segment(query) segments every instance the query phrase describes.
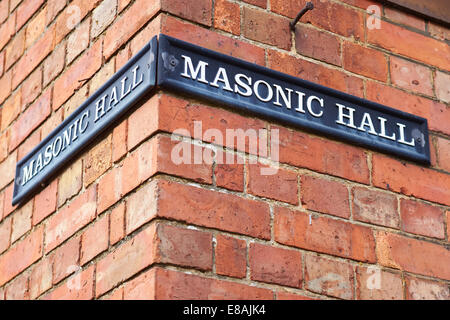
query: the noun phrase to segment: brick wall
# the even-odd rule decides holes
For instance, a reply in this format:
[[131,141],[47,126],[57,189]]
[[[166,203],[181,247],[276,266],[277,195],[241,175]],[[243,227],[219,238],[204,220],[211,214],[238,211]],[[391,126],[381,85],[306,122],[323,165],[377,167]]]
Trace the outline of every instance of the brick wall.
[[[73,0],[0,0],[0,299],[225,299],[449,299],[450,269],[450,29],[368,0],[314,0],[315,9],[303,17],[294,34],[289,31],[289,22],[306,3],[301,0],[105,0],[101,1]],[[421,166],[390,156],[293,129],[174,93],[159,91],[142,101],[134,110],[101,137],[53,179],[41,192],[19,207],[11,205],[15,164],[20,160],[155,35],[162,33],[426,118],[430,129],[431,167]],[[203,130],[249,129],[262,130],[258,142],[263,147],[271,146],[273,129],[279,130],[279,169],[277,175],[260,175],[260,168],[278,166],[273,160],[250,153],[248,146],[222,145],[207,137],[204,141],[184,139],[184,145],[213,153],[213,162],[174,165],[170,152],[181,142],[171,140],[171,133],[181,127],[193,133],[194,121],[201,121]],[[379,30],[368,28],[367,6],[377,4],[382,14]],[[239,162],[219,163],[217,159],[225,154]]]

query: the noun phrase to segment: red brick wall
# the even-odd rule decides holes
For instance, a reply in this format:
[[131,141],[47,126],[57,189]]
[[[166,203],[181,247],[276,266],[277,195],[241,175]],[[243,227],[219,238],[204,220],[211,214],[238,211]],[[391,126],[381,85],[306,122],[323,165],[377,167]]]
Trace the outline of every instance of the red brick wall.
[[[289,31],[289,22],[306,3],[298,0],[107,0],[101,1],[73,0],[0,0],[0,299],[187,299],[191,298],[212,299],[449,299],[450,269],[450,46],[450,29],[368,0],[314,0],[315,8],[300,20],[295,35]],[[140,103],[138,107],[56,176],[41,192],[19,207],[11,207],[15,163],[30,151],[148,41],[160,32],[230,55],[427,118],[430,131],[432,166],[421,166],[390,156],[289,128],[174,93],[160,91]],[[279,129],[279,169],[276,175],[264,176],[259,169],[278,165],[272,159],[263,159],[255,164],[249,148],[218,144],[215,140],[195,141],[187,140],[183,143],[215,154],[214,162],[174,165],[170,153],[179,142],[170,140],[172,132],[183,127],[193,134],[195,121],[201,121],[203,129],[255,129],[265,133],[258,138],[260,146],[271,146],[273,129]],[[376,4],[381,10],[380,29],[369,29],[367,7]],[[219,164],[217,158],[225,153],[241,162]]]

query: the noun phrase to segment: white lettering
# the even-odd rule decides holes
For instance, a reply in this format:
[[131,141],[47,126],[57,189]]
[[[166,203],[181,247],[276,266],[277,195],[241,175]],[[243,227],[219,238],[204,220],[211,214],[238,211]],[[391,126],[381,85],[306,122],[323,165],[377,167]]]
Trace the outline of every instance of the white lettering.
[[369,127],[369,134],[376,135],[377,135],[377,133],[374,128],[374,127],[370,114],[366,113],[364,113],[363,118],[359,127],[358,126],[358,130],[366,132],[365,131],[364,127],[367,126]]
[[[247,76],[243,74],[236,74],[235,77],[235,82],[238,84],[235,84],[234,89],[235,92],[243,96],[247,96],[247,97],[252,95],[252,90],[250,86],[251,86],[252,82],[252,78]],[[243,78],[247,80],[247,83],[244,83],[241,79]],[[241,90],[238,86],[238,85],[246,90],[245,92]]]
[[[208,84],[208,82],[206,79],[206,67],[209,64],[205,62],[200,60],[195,70],[191,59],[190,57],[183,55],[181,56],[183,57],[185,62],[184,67],[184,71],[181,75],[181,76],[195,80],[199,81],[200,82]],[[200,72],[200,76],[197,80],[197,78]],[[188,74],[188,70],[189,68],[189,72]]]
[[413,137],[410,142],[405,141],[405,131],[404,131],[406,126],[404,124],[398,123],[397,124],[398,128],[399,126],[399,134],[400,138],[399,138],[398,142],[406,145],[415,146],[415,141]]
[[[356,126],[354,124],[354,118],[353,116],[355,109],[347,107],[338,103],[336,103],[336,105],[339,109],[338,121],[337,119],[336,122],[338,124],[347,126],[352,128],[356,128]],[[349,112],[349,114],[344,114],[344,108],[348,110]],[[346,118],[350,121],[347,123],[344,122],[344,118]]]
[[[263,102],[267,102],[271,100],[273,97],[273,91],[270,85],[266,82],[262,80],[259,80],[254,83],[254,87],[253,89],[257,98],[261,101]],[[266,86],[267,90],[267,97],[265,98],[262,97],[259,92],[259,86],[260,84],[264,84]]]
[[220,82],[224,83],[223,89],[227,91],[233,92],[233,91],[229,83],[228,77],[225,69],[221,67],[222,68],[219,68],[215,78],[213,82],[209,84],[211,85],[211,86],[219,88],[218,82],[220,81]]
[[318,101],[320,105],[323,109],[324,106],[324,102],[323,99],[319,98],[315,96],[309,96],[307,100],[307,108],[310,114],[314,116],[315,117],[321,117],[323,114],[323,110],[322,110],[318,113],[314,113],[314,111],[312,109],[312,101],[314,100]]
[[288,88],[284,89],[288,92],[287,97],[282,87],[276,84],[274,84],[274,86],[276,89],[276,100],[274,103],[274,105],[281,106],[283,105],[280,103],[280,95],[285,105],[288,109],[291,109],[291,95],[293,91],[293,90]]
[[105,113],[104,106],[105,108],[105,99],[107,96],[107,94],[100,98],[102,99],[97,100],[96,105],[96,110],[94,122],[97,122]]

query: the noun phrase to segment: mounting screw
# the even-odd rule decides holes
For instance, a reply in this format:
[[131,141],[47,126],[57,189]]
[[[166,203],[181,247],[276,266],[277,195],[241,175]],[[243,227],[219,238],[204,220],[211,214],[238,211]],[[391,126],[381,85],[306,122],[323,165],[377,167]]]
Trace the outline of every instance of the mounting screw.
[[313,9],[314,7],[313,3],[311,2],[307,2],[304,8],[299,12],[294,20],[290,22],[290,27],[292,31],[295,31],[295,26],[302,16],[308,11]]

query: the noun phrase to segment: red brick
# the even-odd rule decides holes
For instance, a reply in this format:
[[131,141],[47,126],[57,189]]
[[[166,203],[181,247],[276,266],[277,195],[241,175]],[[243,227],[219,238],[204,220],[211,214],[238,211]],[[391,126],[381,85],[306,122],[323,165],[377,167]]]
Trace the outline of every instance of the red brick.
[[190,267],[202,270],[212,270],[213,255],[212,250],[212,235],[202,231],[187,229],[169,225],[159,224],[156,227],[155,251],[157,262],[167,264],[172,264],[181,266]]
[[98,185],[98,199],[97,208],[99,214],[108,208],[116,202],[122,197],[122,171],[120,167],[113,169],[107,173],[99,180]]
[[431,108],[431,115],[428,122],[429,128],[432,130],[441,132],[446,134],[450,134],[450,128],[447,123],[450,123],[450,107],[442,103],[433,102]]
[[217,274],[240,278],[244,278],[246,275],[247,264],[246,257],[247,246],[245,241],[224,235],[219,234],[216,238],[215,254],[216,272]]
[[450,300],[450,291],[449,287],[446,283],[428,280],[421,279],[416,277],[406,276],[406,298],[409,300]]
[[[13,196],[14,184],[12,183],[7,187],[6,188],[4,194],[4,202],[3,219],[4,219],[15,210],[18,206],[19,205],[12,206],[12,200]],[[11,172],[14,172],[14,170],[10,168]],[[11,167],[13,168],[15,165]]]
[[[12,181],[13,181],[14,177],[17,158],[17,152],[14,152],[9,155],[4,161],[0,163],[0,172],[2,173],[0,176],[0,189],[2,189]],[[7,206],[5,206],[5,212],[3,216],[4,218],[9,212],[6,211]],[[7,202],[13,199],[8,197],[4,199],[6,203]]]
[[353,219],[370,223],[398,229],[400,225],[400,218],[398,212],[397,198],[390,194],[361,187],[356,187],[352,189],[353,205]]
[[246,38],[267,44],[276,46],[286,50],[290,50],[292,44],[289,23],[288,19],[270,14],[264,11],[254,9],[248,7],[244,7],[243,14],[243,34]]
[[16,30],[19,30],[29,19],[41,6],[44,2],[44,0],[24,0],[18,8],[17,10],[16,25]]
[[302,204],[305,209],[312,210],[345,218],[350,217],[349,194],[347,187],[341,183],[324,179],[307,176],[302,176],[300,188],[301,188],[301,198]]
[[5,50],[0,52],[0,77],[2,76],[5,69],[4,67],[5,57],[5,53],[6,51]]
[[132,0],[118,0],[118,10],[119,14],[124,8],[126,8],[131,1]]
[[0,1],[0,23],[2,23],[8,18],[9,14],[9,10],[8,6],[9,4],[9,0],[2,0],[4,1]]
[[379,4],[378,2],[369,0],[341,0],[341,2],[357,7],[363,9],[367,9],[369,6]]
[[113,245],[124,238],[125,234],[125,204],[121,203],[112,210],[110,214],[110,229],[109,236],[111,245]]
[[2,102],[10,95],[11,91],[11,71],[10,71],[6,73],[0,79],[0,103],[4,103]]
[[437,160],[440,168],[446,171],[450,172],[450,140],[445,139],[440,137],[436,137],[436,146],[438,151],[437,154]]
[[12,220],[13,219],[9,218],[8,219],[4,219],[0,224],[0,254],[4,252],[5,250],[9,248],[10,244],[10,240],[12,225]]
[[37,39],[43,34],[46,26],[46,18],[48,6],[45,6],[29,23],[24,31],[25,33],[26,31],[25,47],[27,48],[31,46],[35,41]]
[[30,279],[30,298],[35,299],[43,293],[52,287],[52,266],[51,262],[49,258],[44,258],[39,261],[33,268],[31,272]]
[[305,256],[305,283],[306,287],[309,291],[332,296],[343,299],[353,299],[354,296],[353,291],[353,268],[349,263],[329,259],[318,256],[308,255]]
[[265,65],[265,56],[264,49],[242,41],[227,37],[212,31],[200,27],[195,25],[182,22],[172,17],[164,16],[161,22],[162,25],[161,32],[167,35],[213,50],[253,63],[261,65]]
[[95,266],[91,266],[84,270],[79,272],[68,279],[61,285],[43,297],[44,300],[89,300],[93,298],[93,294],[94,274]]
[[6,100],[2,107],[1,120],[1,131],[4,131],[9,125],[13,120],[15,120],[20,113],[21,107],[21,90],[18,90],[10,96],[8,100]]
[[16,12],[15,12],[9,16],[8,20],[1,25],[0,28],[0,50],[8,43],[15,31]]
[[274,226],[274,233],[276,241],[284,244],[306,249],[361,261],[375,262],[375,241],[371,229],[361,226],[325,217],[311,217],[311,224],[309,224],[309,214],[299,211],[295,211],[280,207],[275,209]]
[[65,202],[80,191],[82,186],[82,160],[80,159],[71,164],[61,175],[58,181],[58,190],[57,207],[61,207]]
[[450,38],[450,29],[445,27],[441,25],[438,25],[432,22],[429,22],[428,25],[428,32],[435,38],[441,40],[449,40]]
[[394,85],[410,90],[418,92],[427,95],[432,96],[433,92],[431,80],[432,80],[432,74],[430,69],[426,67],[406,60],[391,56],[390,59],[390,68],[391,80]]
[[335,36],[325,32],[309,27],[299,25],[296,27],[295,38],[295,43],[296,51],[300,54],[340,66],[342,65],[341,56],[341,47],[340,40]]
[[251,194],[281,201],[290,203],[294,205],[298,205],[298,191],[297,174],[292,171],[276,167],[259,164],[249,164],[247,178],[247,192]]
[[35,99],[42,91],[42,69],[38,68],[23,82],[22,87],[22,110],[24,110],[27,105],[31,102],[35,100]]
[[[247,235],[259,238],[270,239],[270,215],[268,205],[264,203],[239,197],[231,194],[217,192],[200,188],[167,181],[159,181],[158,184],[159,195],[157,212],[158,216],[207,227],[215,228],[223,230]],[[178,199],[176,203],[172,202],[174,198]]]
[[18,151],[18,159],[22,159],[23,158],[34,148],[38,145],[41,140],[40,139],[40,131],[36,130],[19,146]]
[[298,59],[285,53],[271,50],[268,50],[267,67],[299,78],[313,82],[341,91],[357,96],[363,97],[363,81],[356,77],[351,76],[335,69],[331,69],[319,64],[313,63],[309,61],[301,59]]
[[384,9],[384,13],[385,17],[392,21],[418,29],[422,31],[425,31],[425,21],[422,19],[414,15],[408,14],[406,13],[390,7],[386,6]]
[[55,180],[38,194],[34,197],[34,208],[32,222],[34,226],[39,223],[56,210],[57,194],[57,180]]
[[66,4],[66,0],[48,0],[47,3],[46,10],[47,8],[46,17],[46,25],[50,24],[55,18],[58,14],[64,8]]
[[101,300],[124,300],[124,289],[125,288],[121,287],[115,290],[111,293],[101,297]]
[[406,199],[400,200],[401,226],[403,231],[409,232],[421,235],[443,239],[445,238],[444,213],[442,209],[423,203]]
[[94,184],[81,195],[67,206],[51,217],[46,224],[46,252],[48,252],[57,246],[94,219],[96,214],[96,187]]
[[172,0],[161,0],[161,10],[166,11],[174,15],[180,16],[182,18],[203,24],[211,27],[212,5],[212,0],[198,0],[194,2],[187,0],[172,1]]
[[196,300],[204,300],[208,299],[215,300],[254,300],[259,299],[266,300],[273,299],[273,292],[270,290],[233,282],[221,280],[202,277],[195,275],[169,270],[159,268],[155,268],[150,271],[155,273],[155,289],[154,300],[182,300],[189,299]]
[[148,1],[142,0],[138,0],[130,6],[122,16],[116,20],[114,24],[107,29],[104,39],[104,49],[103,54],[107,59],[147,22],[157,13],[160,8],[160,1],[154,1],[149,4]]
[[25,31],[23,30],[15,35],[12,40],[6,48],[5,51],[6,52],[5,57],[5,70],[8,70],[20,57],[23,53],[25,49]]
[[33,202],[29,201],[24,205],[17,210],[12,217],[13,219],[12,226],[11,239],[11,243],[13,243],[20,238],[31,229],[31,220],[33,208]]
[[360,46],[361,45],[345,42],[343,48],[343,65],[346,70],[365,76],[384,82],[387,82],[388,66],[385,55],[380,51]]
[[47,29],[41,38],[35,42],[33,46],[27,50],[27,51],[19,60],[13,67],[13,75],[12,85],[14,89],[34,70],[55,47],[55,25],[53,25]]
[[[302,9],[303,9],[307,1],[305,0],[270,0],[270,7],[271,11],[288,17],[291,18],[295,18],[298,13]],[[264,2],[264,4],[263,8],[265,8],[266,2],[265,0],[261,0],[258,2]]]
[[27,273],[23,273],[17,277],[5,286],[5,300],[28,300],[30,299],[29,290],[29,274]]
[[17,243],[4,254],[0,258],[0,285],[2,285],[14,277],[36,261],[42,256],[43,242],[43,228],[37,228],[25,238]]
[[446,212],[447,220],[447,240],[449,240],[450,238],[450,211],[448,211]]
[[302,260],[301,253],[297,251],[273,247],[256,243],[251,243],[249,250],[249,258],[250,276],[252,280],[254,280],[287,286],[300,288],[302,285]]
[[[0,164],[8,155],[8,145],[9,135],[9,131],[6,131],[0,134]],[[2,208],[0,208],[0,212],[2,213]]]
[[132,113],[128,119],[128,128],[127,145],[129,150],[130,150],[137,146],[140,142],[144,140],[153,134],[158,129],[159,107],[160,101],[158,96],[154,96],[146,102],[136,110]]
[[279,129],[279,146],[280,162],[285,163],[299,167],[305,167],[310,169],[367,184],[369,183],[369,172],[366,155],[363,150],[355,147],[338,143],[312,136],[303,133],[280,127],[273,127],[273,129]]
[[1,219],[0,217],[0,222],[2,221],[3,217],[4,206],[5,196],[5,192],[1,191],[3,192],[0,192],[0,215]]
[[118,126],[114,127],[112,137],[112,161],[115,162],[122,158],[127,152],[127,133],[128,121],[124,119]]
[[238,4],[231,2],[227,0],[218,0],[215,2],[214,13],[214,27],[233,34],[238,35],[240,34],[240,8]]
[[[116,72],[126,64],[130,58],[130,43],[128,43],[125,47],[116,54],[115,59],[115,70]],[[134,37],[133,41],[135,39]]]
[[429,242],[414,239],[386,232],[379,231],[376,236],[377,258],[378,264],[418,274],[426,275],[443,279],[450,280],[450,271],[448,267],[450,260],[450,253],[448,249],[441,245]]
[[[450,190],[448,187],[450,184],[450,176],[443,173],[411,164],[398,161],[375,153],[372,160],[373,166],[373,184],[378,187],[402,193],[406,195],[410,195],[427,200],[448,205],[450,204]],[[415,183],[420,180],[420,184]]]
[[67,40],[67,51],[66,60],[67,66],[82,52],[87,48],[89,44],[90,30],[90,19],[88,18],[81,23],[77,25],[73,31],[69,36]]
[[104,215],[96,221],[82,234],[81,241],[81,247],[80,264],[83,265],[94,258],[100,253],[107,250],[109,241],[109,215]]
[[403,289],[402,278],[400,274],[383,270],[377,267],[372,266],[370,267],[364,267],[358,266],[356,269],[356,291],[357,299],[362,300],[403,300]]
[[78,80],[88,79],[100,68],[102,61],[101,49],[102,45],[101,41],[97,41],[75,62],[55,81],[54,88],[54,97],[53,102],[55,110],[71,96],[75,91],[77,89],[81,87],[83,83]]
[[449,90],[450,82],[450,76],[449,74],[438,71],[436,71],[435,81],[435,85],[436,95],[438,99],[447,103],[450,103],[450,88]]
[[112,288],[117,284],[127,279],[141,270],[155,262],[155,249],[154,245],[155,233],[155,225],[151,225],[151,226],[140,232],[128,241],[122,244],[115,250],[107,255],[97,262],[96,283],[96,296],[98,297]]
[[216,155],[216,159],[223,159],[223,161],[217,161],[214,171],[217,186],[236,191],[244,191],[244,158],[236,154],[226,153],[225,155],[221,150],[217,150]]
[[94,38],[100,34],[111,24],[114,19],[116,15],[117,0],[105,0],[100,3],[93,11],[92,16],[92,20],[91,37]]
[[73,273],[78,270],[79,266],[80,240],[80,236],[76,236],[68,241],[58,248],[52,253],[50,257],[52,265],[52,274],[53,284],[60,282],[60,281]]
[[[377,29],[375,28],[367,30],[367,39],[369,43],[383,48],[395,53],[403,55],[446,70],[450,70],[450,62],[448,58],[450,52],[450,48],[446,43],[439,41],[390,23],[380,20],[381,28]],[[420,46],[416,45],[420,42]]]
[[111,167],[112,148],[111,147],[112,136],[110,133],[107,137],[97,143],[96,145],[92,147],[84,158],[83,163],[84,169],[83,175],[84,185],[87,186],[93,182],[107,170]]
[[281,291],[276,293],[276,299],[279,300],[317,300],[319,299],[315,299],[302,294],[299,294],[288,292]]
[[150,270],[145,272],[140,275],[132,280],[126,283],[123,288],[123,300],[155,300],[155,269]]

